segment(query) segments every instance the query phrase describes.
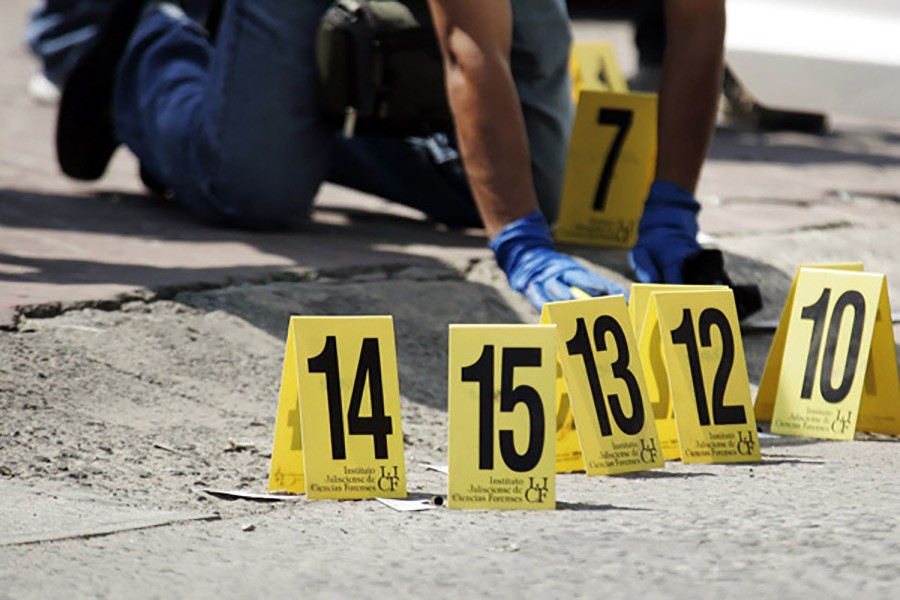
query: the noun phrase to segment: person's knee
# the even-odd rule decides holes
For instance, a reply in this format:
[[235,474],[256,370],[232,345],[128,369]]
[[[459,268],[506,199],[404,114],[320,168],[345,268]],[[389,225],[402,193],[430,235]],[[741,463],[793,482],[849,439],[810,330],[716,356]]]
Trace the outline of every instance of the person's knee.
[[229,168],[228,172],[214,181],[209,192],[217,220],[230,227],[257,230],[284,230],[298,227],[308,220],[309,213],[321,182],[320,178],[299,177],[290,173],[279,173],[269,169],[261,172],[257,169],[245,169]]

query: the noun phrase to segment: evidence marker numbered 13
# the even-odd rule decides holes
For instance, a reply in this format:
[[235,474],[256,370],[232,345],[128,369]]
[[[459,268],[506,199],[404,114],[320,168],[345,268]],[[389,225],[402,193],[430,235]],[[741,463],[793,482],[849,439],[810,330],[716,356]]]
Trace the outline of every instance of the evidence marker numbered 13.
[[730,290],[659,292],[652,294],[645,327],[656,321],[658,327],[674,411],[682,461],[687,462],[727,463],[760,461],[760,453],[756,423],[751,402],[749,380],[733,294]]
[[555,509],[555,421],[556,327],[548,325],[449,325],[448,398],[449,425],[449,480],[448,507],[480,509]]
[[892,434],[900,434],[900,386],[886,278],[883,274],[802,268],[797,277],[795,293],[789,317],[771,425],[773,433],[846,440],[853,439],[856,430]]
[[309,498],[360,499],[377,497],[406,498],[406,483],[395,341],[392,318],[388,316],[356,317],[295,317],[290,322],[276,425],[269,484],[270,491],[306,492]]
[[557,325],[558,355],[561,363],[585,469],[588,475],[611,475],[663,467],[664,462],[635,338],[623,295],[545,304],[541,320]]

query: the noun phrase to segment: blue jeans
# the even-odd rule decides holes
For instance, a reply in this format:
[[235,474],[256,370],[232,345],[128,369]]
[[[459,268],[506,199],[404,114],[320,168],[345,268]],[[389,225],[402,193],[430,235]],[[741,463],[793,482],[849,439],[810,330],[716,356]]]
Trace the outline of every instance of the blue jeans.
[[[318,115],[314,63],[314,35],[318,21],[330,0],[226,0],[216,45],[211,45],[202,27],[170,5],[152,5],[143,18],[118,69],[114,99],[114,116],[118,138],[135,153],[151,177],[172,190],[184,205],[205,218],[224,225],[255,229],[276,229],[303,223],[322,182],[328,180],[416,208],[438,221],[453,225],[473,225],[480,222],[462,169],[453,149],[437,140],[408,140],[362,136],[347,141]],[[556,216],[572,114],[567,69],[570,34],[564,0],[514,0],[513,72],[522,101],[532,156],[532,166],[541,207],[550,220]]]

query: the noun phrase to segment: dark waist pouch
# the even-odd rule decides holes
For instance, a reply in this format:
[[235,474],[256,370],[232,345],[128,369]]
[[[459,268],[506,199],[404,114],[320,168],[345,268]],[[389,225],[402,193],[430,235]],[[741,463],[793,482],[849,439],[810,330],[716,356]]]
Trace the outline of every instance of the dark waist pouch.
[[336,0],[321,18],[316,39],[316,59],[321,109],[325,115],[343,128],[348,137],[356,133],[370,133],[390,135],[412,135],[451,130],[452,122],[446,94],[441,56],[426,0]]

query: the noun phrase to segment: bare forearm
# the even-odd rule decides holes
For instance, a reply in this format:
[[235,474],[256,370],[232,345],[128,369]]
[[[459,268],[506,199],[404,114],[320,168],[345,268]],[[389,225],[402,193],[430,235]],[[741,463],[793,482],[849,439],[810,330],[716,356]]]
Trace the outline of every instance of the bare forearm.
[[721,86],[725,16],[724,2],[720,0],[667,0],[665,5],[667,36],[660,94],[659,123],[659,150],[656,174],[657,178],[675,183],[693,193],[695,189],[714,129],[718,99]]
[[481,0],[430,0],[440,44],[444,55],[448,95],[456,126],[460,151],[473,194],[489,237],[494,237],[505,225],[538,209],[531,173],[528,147],[522,115],[509,66],[511,27],[508,3],[486,3]]

